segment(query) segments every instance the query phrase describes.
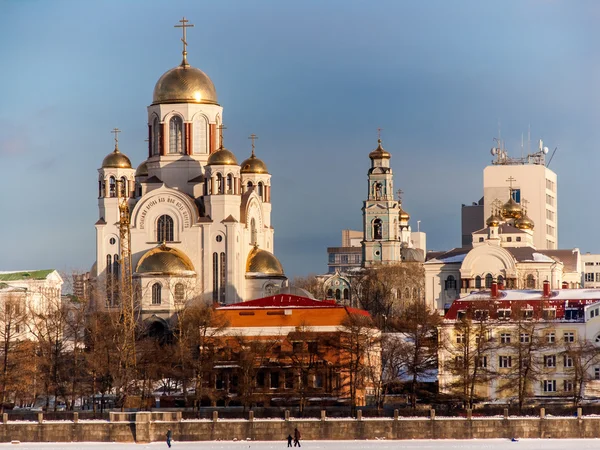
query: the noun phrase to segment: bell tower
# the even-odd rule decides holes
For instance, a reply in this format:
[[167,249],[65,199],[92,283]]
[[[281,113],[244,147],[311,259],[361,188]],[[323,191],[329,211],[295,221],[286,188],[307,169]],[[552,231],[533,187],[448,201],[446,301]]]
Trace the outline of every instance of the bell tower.
[[382,147],[381,139],[378,138],[378,147],[368,155],[371,160],[371,167],[368,172],[368,192],[367,199],[363,203],[363,259],[365,267],[378,264],[390,264],[401,260],[400,250],[402,245],[399,236],[399,221],[401,209],[399,201],[394,199],[393,174],[390,165],[391,154]]

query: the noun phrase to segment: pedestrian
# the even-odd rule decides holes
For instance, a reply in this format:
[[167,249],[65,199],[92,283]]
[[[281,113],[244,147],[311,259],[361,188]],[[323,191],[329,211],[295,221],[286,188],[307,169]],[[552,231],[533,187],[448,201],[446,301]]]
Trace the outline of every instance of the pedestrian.
[[166,434],[166,442],[169,448],[171,448],[172,434],[171,428],[170,430],[169,428]]
[[292,441],[293,439],[291,434],[289,434],[287,438],[288,445],[286,446],[288,447],[292,447]]
[[294,447],[299,446],[297,447],[301,447],[300,441],[301,437],[301,435],[298,429],[296,428],[295,427],[294,434]]

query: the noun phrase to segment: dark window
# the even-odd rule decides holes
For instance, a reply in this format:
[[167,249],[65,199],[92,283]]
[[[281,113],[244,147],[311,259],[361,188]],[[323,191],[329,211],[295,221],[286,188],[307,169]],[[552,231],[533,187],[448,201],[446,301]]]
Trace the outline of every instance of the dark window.
[[535,289],[536,287],[536,282],[535,278],[532,274],[528,274],[526,278],[526,288],[531,289]]
[[480,276],[476,276],[475,281],[475,287],[477,288],[481,288],[482,286],[482,278]]
[[157,242],[170,242],[174,241],[174,226],[173,219],[167,215],[163,215],[158,218],[157,224]]
[[116,182],[115,178],[111,176],[109,179],[109,196],[112,197],[116,197]]
[[485,277],[485,287],[490,289],[493,281],[493,277],[491,273],[488,273]]
[[452,290],[456,289],[457,283],[455,278],[451,275],[449,275],[445,281],[445,290]]
[[382,223],[381,219],[375,219],[373,223],[373,239],[382,239]]

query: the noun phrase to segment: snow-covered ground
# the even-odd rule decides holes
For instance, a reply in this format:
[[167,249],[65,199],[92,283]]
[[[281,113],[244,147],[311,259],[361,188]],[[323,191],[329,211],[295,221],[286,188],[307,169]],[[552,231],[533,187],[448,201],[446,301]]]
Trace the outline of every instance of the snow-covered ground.
[[[302,448],[307,449],[338,450],[412,450],[549,450],[597,450],[600,445],[600,440],[596,439],[567,440],[527,439],[516,442],[500,439],[488,440],[406,440],[356,441],[302,441]],[[154,450],[168,447],[165,443],[139,444],[93,443],[32,443],[10,444],[0,444],[0,449],[55,450],[74,450],[78,449],[93,450],[140,450],[145,449]],[[172,442],[172,450],[240,450],[245,449],[266,450],[287,449],[287,441],[276,442],[272,441],[232,442],[217,441],[201,442]]]

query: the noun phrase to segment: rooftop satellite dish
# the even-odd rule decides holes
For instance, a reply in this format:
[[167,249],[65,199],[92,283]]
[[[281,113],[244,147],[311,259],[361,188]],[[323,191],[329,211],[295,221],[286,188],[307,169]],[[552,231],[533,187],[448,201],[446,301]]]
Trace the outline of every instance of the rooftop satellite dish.
[[544,154],[548,154],[549,150],[548,147],[543,147],[543,152]]
[[491,155],[494,155],[495,156],[497,152],[497,150],[494,146],[490,151]]

